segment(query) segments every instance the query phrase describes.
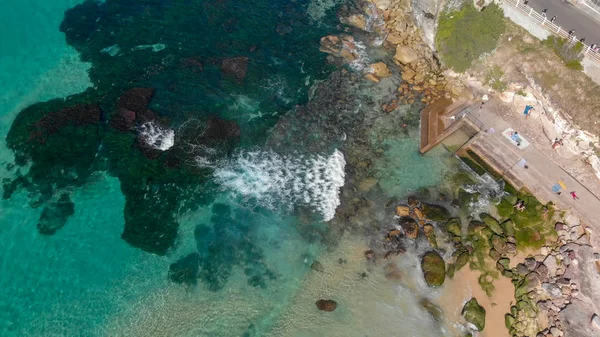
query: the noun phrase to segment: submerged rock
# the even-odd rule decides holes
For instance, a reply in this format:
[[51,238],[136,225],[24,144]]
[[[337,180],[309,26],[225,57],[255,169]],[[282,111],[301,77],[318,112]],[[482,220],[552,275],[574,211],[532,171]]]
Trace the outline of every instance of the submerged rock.
[[61,195],[58,201],[50,203],[44,207],[44,208],[37,224],[38,230],[41,234],[52,235],[66,224],[66,222],[70,216],[74,214],[74,204],[70,199],[67,193]]
[[246,76],[248,65],[249,58],[247,57],[239,56],[241,57],[226,58],[222,60],[221,65],[221,71],[224,75],[228,76],[232,76],[239,82],[243,82]]
[[326,311],[330,312],[335,310],[337,307],[337,302],[333,300],[327,300],[321,299],[315,302],[318,309],[322,311]]
[[428,251],[423,257],[421,261],[421,266],[425,280],[429,286],[440,286],[444,283],[446,274],[446,270],[445,263],[442,257],[435,251]]
[[198,253],[194,252],[187,255],[181,258],[175,262],[170,265],[169,270],[168,276],[171,281],[179,284],[196,285],[198,276],[199,268],[200,257]]
[[484,308],[480,306],[476,299],[477,298],[471,298],[464,306],[461,314],[465,319],[468,322],[472,324],[476,327],[478,331],[482,331],[485,327],[485,320],[486,312]]
[[324,266],[318,261],[316,261],[311,264],[311,269],[319,272],[323,272],[325,271]]
[[442,322],[443,320],[443,311],[439,306],[435,304],[430,300],[426,298],[422,298],[419,302],[419,303],[427,313],[429,313],[434,320],[434,321],[438,322]]

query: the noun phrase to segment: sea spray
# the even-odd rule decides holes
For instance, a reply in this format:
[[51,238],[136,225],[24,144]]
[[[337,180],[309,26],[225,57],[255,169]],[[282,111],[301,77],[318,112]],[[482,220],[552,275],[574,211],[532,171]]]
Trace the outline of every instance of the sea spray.
[[174,131],[170,129],[161,127],[152,122],[147,122],[140,126],[140,131],[139,129],[140,137],[144,142],[144,143],[153,148],[158,150],[165,151],[172,147],[174,144]]
[[504,190],[504,182],[501,180],[497,181],[493,177],[486,173],[482,175],[473,174],[478,181],[473,184],[468,184],[462,187],[467,192],[473,194],[478,193],[479,195],[476,201],[469,203],[469,209],[471,214],[477,218],[480,213],[489,212],[490,204],[498,204],[505,193]]
[[345,162],[343,154],[336,149],[333,154],[327,157],[320,155],[280,155],[271,151],[247,151],[238,153],[234,158],[218,166],[214,173],[216,180],[226,190],[246,200],[271,209],[284,208],[289,211],[295,206],[308,206],[321,214],[324,221],[329,221],[334,217],[336,208],[340,205],[339,190],[343,185],[345,174]]

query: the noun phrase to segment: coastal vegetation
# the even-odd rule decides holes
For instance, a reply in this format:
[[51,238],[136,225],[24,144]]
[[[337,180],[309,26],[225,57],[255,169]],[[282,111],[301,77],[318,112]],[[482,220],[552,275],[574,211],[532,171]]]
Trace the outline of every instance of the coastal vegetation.
[[583,58],[583,52],[585,47],[583,43],[579,42],[571,42],[566,39],[558,37],[553,36],[549,36],[546,40],[542,41],[543,44],[551,48],[562,60],[567,68],[577,70],[583,70],[583,66],[581,62]]
[[435,41],[436,47],[440,54],[443,62],[449,67],[458,72],[464,72],[471,66],[473,62],[483,55],[492,52],[496,47],[501,36],[505,30],[504,14],[501,7],[493,3],[479,10],[469,1],[464,4],[460,10],[450,11],[446,11],[440,16]]

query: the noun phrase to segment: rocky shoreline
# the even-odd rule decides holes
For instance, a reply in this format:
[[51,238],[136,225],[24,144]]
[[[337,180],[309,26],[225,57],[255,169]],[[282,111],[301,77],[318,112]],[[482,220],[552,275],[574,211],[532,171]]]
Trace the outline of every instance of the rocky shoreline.
[[[597,289],[586,288],[598,278],[600,254],[594,253],[589,236],[590,230],[573,216],[555,215],[553,205],[542,205],[532,196],[525,196],[534,212],[524,217],[511,208],[523,195],[515,191],[507,191],[498,208],[498,217],[485,214],[466,218],[468,223],[463,226],[460,217],[454,217],[442,206],[409,198],[406,205],[396,205],[397,226],[383,233],[379,244],[364,253],[368,263],[376,263],[405,252],[407,244],[425,237],[431,249],[424,254],[421,261],[424,280],[432,287],[442,286],[444,280],[468,264],[471,269],[480,271],[479,284],[489,294],[494,291],[493,280],[499,277],[508,277],[515,286],[514,303],[504,317],[506,328],[511,336],[559,337],[564,336],[593,336],[600,328],[600,319],[596,313],[587,310],[571,309],[599,300]],[[415,22],[415,18],[422,21],[422,11],[413,9],[414,5],[407,1],[372,0],[374,2],[360,2],[352,8],[343,8],[340,12],[340,21],[348,27],[345,34],[324,36],[321,40],[321,51],[330,54],[328,60],[335,65],[347,67],[367,80],[376,83],[399,72],[403,81],[395,92],[395,97],[381,105],[381,111],[392,114],[400,105],[420,104],[427,105],[442,97],[453,98],[464,95],[464,84],[454,77],[449,77],[432,49],[432,42]],[[484,330],[485,322],[485,311],[474,298],[467,302],[462,314],[473,332]],[[381,44],[387,53],[380,62],[369,63],[364,44],[376,47]],[[397,274],[394,263],[382,263],[390,278]],[[437,243],[443,242],[450,244],[451,254]],[[486,333],[486,336],[505,335],[499,331]],[[463,192],[462,197],[470,199],[479,197]],[[484,314],[471,314],[469,307]],[[455,204],[461,204],[460,192]],[[464,212],[465,201],[460,209]]]

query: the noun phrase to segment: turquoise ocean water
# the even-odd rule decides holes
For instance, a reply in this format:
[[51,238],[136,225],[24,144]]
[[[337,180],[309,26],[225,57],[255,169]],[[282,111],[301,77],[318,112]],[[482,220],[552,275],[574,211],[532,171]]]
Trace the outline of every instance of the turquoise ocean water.
[[[332,220],[339,203],[345,204],[344,187],[370,185],[353,171],[372,155],[344,145],[347,121],[334,122],[339,112],[324,103],[299,112],[297,108],[308,104],[310,91],[336,71],[318,50],[319,37],[339,31],[336,14],[342,1],[240,1],[110,0],[105,2],[83,1],[4,0],[1,5],[0,84],[0,175],[5,185],[21,175],[30,182],[0,201],[0,336],[264,336],[268,335],[323,336],[323,330],[307,328],[302,322],[315,314],[314,302],[303,302],[308,290],[331,281],[310,279],[310,265],[314,260],[335,261],[345,256],[349,266],[357,267],[367,239],[359,236],[350,239],[352,250],[340,248],[352,234],[339,231],[342,217],[335,218],[336,228],[322,220]],[[53,103],[52,112],[83,102],[98,102],[103,111],[99,145],[91,147],[90,164],[78,172],[65,164],[51,142],[31,145],[43,151],[14,166],[15,147],[10,150],[6,137],[20,123],[16,116],[30,104],[68,97],[74,101]],[[439,185],[448,167],[447,153],[441,149],[424,157],[416,154],[416,132],[406,135],[389,127],[399,121],[373,123],[364,135],[381,150],[368,164],[379,183],[378,191],[363,198],[383,203],[390,198],[400,198],[420,187]],[[440,333],[414,313],[415,295],[386,284],[373,275],[374,292],[370,300],[351,301],[352,292],[338,294],[354,307],[375,305],[382,318],[402,314],[407,337],[419,330],[426,336]],[[148,108],[160,116],[152,124],[161,132],[151,134],[149,124],[137,125],[133,133],[110,130],[115,103],[127,89],[150,86],[156,90]],[[359,310],[339,310],[333,320],[313,323],[333,329],[329,335],[386,336],[377,319],[358,320]],[[65,194],[75,207],[52,235],[42,234],[37,226],[44,211]],[[379,119],[362,104],[377,88],[362,84],[351,88],[364,119]],[[58,152],[69,155],[81,138],[71,138],[72,130],[50,133],[45,136],[63,142]],[[218,137],[232,128],[212,118],[236,122],[239,134],[232,145]],[[329,125],[311,133],[305,114],[317,116]],[[138,147],[132,138],[147,140],[154,135],[161,149]],[[277,133],[283,125],[295,131],[287,143]],[[166,167],[177,159],[176,169],[161,171],[155,163],[163,159]],[[338,281],[353,290],[348,275]],[[327,100],[325,89],[317,89],[316,97]],[[299,323],[286,324],[295,315]],[[120,141],[128,146],[111,148]],[[418,281],[415,288],[427,292]],[[166,130],[175,132],[172,140]]]

